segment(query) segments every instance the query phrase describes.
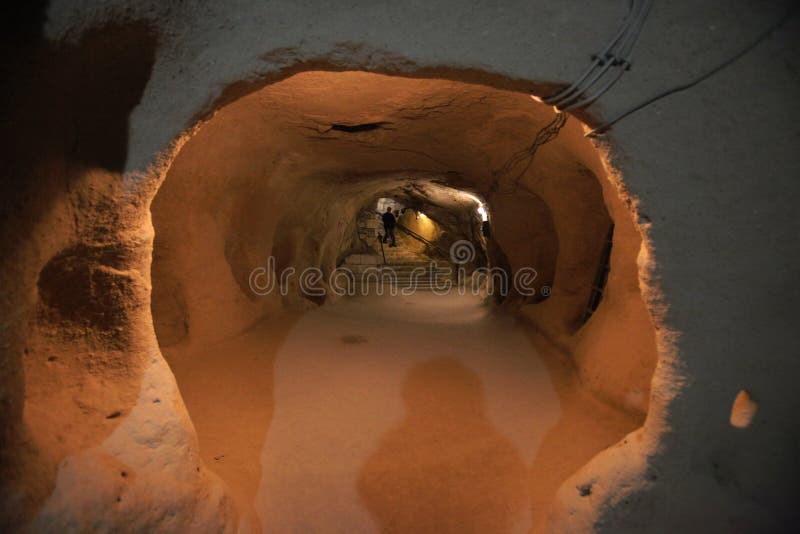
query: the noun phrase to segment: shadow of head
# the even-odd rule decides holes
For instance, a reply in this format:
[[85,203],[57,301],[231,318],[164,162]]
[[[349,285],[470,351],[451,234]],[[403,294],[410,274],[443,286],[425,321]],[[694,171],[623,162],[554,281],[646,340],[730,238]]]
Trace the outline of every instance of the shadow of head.
[[443,357],[420,363],[410,371],[404,384],[403,395],[407,408],[406,418],[383,437],[378,447],[366,462],[359,475],[359,493],[383,532],[509,532],[525,500],[525,465],[516,449],[483,413],[484,396],[478,375],[454,357]]
[[441,357],[419,364],[410,371],[403,386],[403,396],[409,415],[436,416],[446,413],[460,416],[469,415],[478,415],[483,412],[484,400],[481,382],[477,374],[453,357]]

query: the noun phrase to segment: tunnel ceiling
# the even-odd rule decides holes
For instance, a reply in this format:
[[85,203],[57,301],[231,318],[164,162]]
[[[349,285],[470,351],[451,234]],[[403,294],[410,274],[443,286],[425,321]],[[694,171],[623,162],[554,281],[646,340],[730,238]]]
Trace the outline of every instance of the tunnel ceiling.
[[[230,164],[251,164],[279,153],[285,158],[313,153],[313,159],[304,160],[304,174],[331,173],[339,176],[403,170],[429,171],[447,174],[448,185],[482,184],[515,152],[527,146],[541,127],[552,119],[554,113],[549,107],[536,104],[523,94],[444,80],[424,80],[385,76],[360,72],[329,73],[316,71],[298,74],[246,96],[220,110],[208,123],[226,130],[227,141],[223,146],[236,143],[239,150],[237,161],[229,160]],[[534,174],[541,176],[557,168],[563,173],[569,156],[558,140],[539,155]],[[210,158],[221,152],[203,147]],[[199,138],[193,144],[203,144]]]
[[[643,414],[645,409],[655,355],[652,328],[638,288],[636,260],[640,236],[605,172],[595,148],[583,136],[583,125],[572,117],[554,140],[540,147],[532,161],[523,161],[505,174],[497,174],[511,158],[529,147],[538,132],[555,118],[553,109],[533,101],[527,94],[449,80],[408,78],[370,73],[306,71],[263,87],[223,107],[197,129],[178,152],[152,205],[155,234],[152,272],[154,321],[161,344],[182,341],[203,344],[235,333],[283,306],[306,308],[310,304],[292,292],[281,298],[257,298],[248,286],[251,270],[274,257],[276,269],[316,267],[327,273],[338,267],[347,251],[360,249],[355,224],[358,211],[378,197],[395,195],[416,209],[425,209],[451,229],[462,225],[476,205],[466,192],[485,200],[492,219],[492,238],[486,250],[491,262],[513,271],[532,266],[537,272],[537,287],[553,288],[546,299],[522,300],[528,319],[572,351],[597,275],[611,223],[610,211],[615,213],[617,249],[610,285],[623,284],[614,298],[625,303],[625,316],[638,318],[645,333],[637,345],[612,335],[600,341],[611,346],[588,358],[604,372],[589,375],[606,399]],[[630,354],[611,372],[597,354]],[[462,235],[479,235],[475,229]]]

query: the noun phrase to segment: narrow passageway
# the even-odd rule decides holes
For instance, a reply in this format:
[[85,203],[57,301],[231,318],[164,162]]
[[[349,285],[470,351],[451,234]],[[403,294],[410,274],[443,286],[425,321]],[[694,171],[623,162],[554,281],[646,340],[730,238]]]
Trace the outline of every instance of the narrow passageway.
[[561,481],[595,453],[641,423],[577,393],[555,363],[534,350],[524,328],[511,317],[495,313],[476,296],[419,292],[411,296],[372,295],[345,298],[301,315],[260,324],[239,336],[191,355],[176,348],[166,351],[199,435],[201,451],[209,466],[227,482],[242,508],[255,510],[249,521],[259,523],[264,532],[316,531],[371,532],[527,532]]
[[800,301],[798,230],[800,117],[797,49],[800,3],[789,0],[708,2],[605,1],[391,2],[254,1],[48,0],[6,3],[0,130],[4,150],[0,228],[0,532],[355,533],[443,533],[794,532],[800,521],[789,472],[800,472],[795,301]]
[[[219,109],[177,152],[153,201],[152,322],[160,349],[169,364],[199,440],[199,473],[221,477],[235,502],[238,525],[256,532],[542,532],[565,491],[582,499],[600,491],[599,478],[581,472],[585,466],[645,423],[656,356],[655,334],[639,286],[641,236],[599,153],[584,137],[584,126],[532,100],[528,93],[441,79],[415,79],[369,73],[309,71],[255,89]],[[537,138],[558,122],[559,135],[540,148]],[[467,295],[433,293],[452,283],[467,289]],[[375,294],[396,287],[401,296]]]

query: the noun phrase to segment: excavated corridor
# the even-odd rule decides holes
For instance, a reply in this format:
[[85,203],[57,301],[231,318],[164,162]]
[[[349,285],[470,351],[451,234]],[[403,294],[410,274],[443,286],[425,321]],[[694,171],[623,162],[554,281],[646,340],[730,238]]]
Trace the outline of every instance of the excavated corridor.
[[[579,498],[591,495],[596,475],[581,470],[605,454],[646,446],[630,437],[646,423],[657,353],[655,332],[639,279],[649,260],[629,200],[604,155],[584,137],[584,124],[535,101],[523,92],[446,79],[416,79],[362,72],[307,71],[259,87],[247,86],[180,138],[156,175],[138,189],[101,171],[86,173],[55,217],[87,225],[86,243],[69,241],[70,228],[54,223],[66,243],[34,271],[38,315],[27,334],[24,363],[25,433],[37,456],[20,476],[34,482],[25,510],[53,529],[69,519],[75,487],[97,486],[93,507],[116,502],[112,517],[150,496],[157,479],[158,500],[183,495],[194,526],[239,525],[265,531],[326,531],[331,524],[344,531],[521,531],[543,529],[563,490]],[[414,295],[360,295],[338,292],[336,274],[398,269],[406,282],[414,269],[430,260],[485,275],[475,292],[441,294],[428,287]],[[393,202],[403,231],[397,248],[379,246],[381,202]],[[141,525],[161,525],[162,517],[141,516]],[[149,461],[155,449],[165,463]]]
[[227,482],[241,508],[255,511],[247,520],[259,524],[264,532],[325,531],[335,524],[337,532],[528,532],[534,521],[540,521],[559,483],[600,451],[640,425],[642,420],[598,402],[578,388],[568,362],[554,354],[542,354],[535,349],[526,328],[513,318],[495,313],[477,297],[418,292],[410,296],[351,296],[303,315],[286,316],[281,322],[262,321],[241,335],[199,351],[165,350],[195,424],[204,461]]
[[660,532],[794,532],[800,523],[790,473],[798,470],[800,364],[794,310],[800,298],[798,205],[798,2],[513,1],[484,2],[45,0],[9,3],[4,15],[0,135],[4,147],[0,234],[0,532],[358,532],[522,532],[526,534]]
[[[440,80],[414,80],[354,72],[306,72],[260,89],[222,108],[187,141],[172,164],[152,206],[154,229],[152,313],[160,347],[171,367],[198,434],[200,453],[208,467],[228,483],[243,522],[270,531],[323,531],[333,523],[342,531],[524,532],[543,523],[558,488],[586,462],[644,424],[655,354],[654,333],[639,291],[636,262],[640,238],[623,203],[577,123],[566,124],[554,143],[530,147],[531,139],[563,118],[523,94]],[[475,291],[432,292],[430,282],[411,295],[375,294],[388,270],[407,285],[411,270],[434,262],[429,274],[457,265],[469,273],[507,274],[507,286],[488,275]],[[379,243],[385,209],[394,207],[399,247]],[[338,294],[334,275],[343,270],[357,278],[372,272],[377,278]],[[520,287],[516,273],[531,272],[530,287]]]

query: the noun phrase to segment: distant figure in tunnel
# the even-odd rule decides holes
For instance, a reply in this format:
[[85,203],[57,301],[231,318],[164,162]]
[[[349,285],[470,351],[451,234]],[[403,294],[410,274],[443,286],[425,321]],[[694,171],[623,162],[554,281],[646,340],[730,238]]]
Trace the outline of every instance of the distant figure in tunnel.
[[385,232],[383,238],[383,243],[386,243],[388,238],[391,237],[391,243],[390,247],[396,247],[395,229],[396,221],[395,217],[392,211],[391,207],[387,207],[385,212],[382,216],[382,220],[384,227]]

